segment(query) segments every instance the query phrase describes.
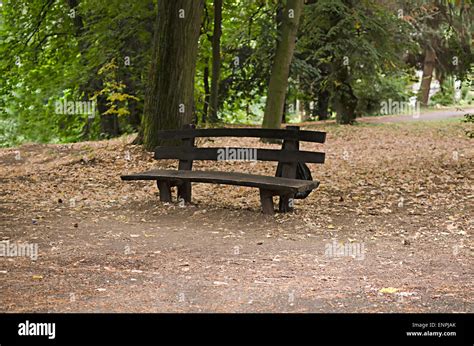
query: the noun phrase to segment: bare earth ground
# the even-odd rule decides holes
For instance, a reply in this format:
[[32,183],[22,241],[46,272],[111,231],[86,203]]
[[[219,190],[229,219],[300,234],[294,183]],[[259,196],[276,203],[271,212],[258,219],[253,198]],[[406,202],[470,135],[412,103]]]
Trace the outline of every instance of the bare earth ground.
[[[465,125],[457,119],[424,122],[364,123],[355,126],[313,125],[308,128],[329,132],[326,145],[303,143],[302,149],[322,149],[327,153],[325,165],[311,165],[313,178],[321,181],[321,186],[305,200],[297,200],[295,213],[268,217],[260,213],[258,189],[230,186],[194,184],[193,205],[163,204],[159,202],[156,185],[151,182],[121,182],[119,175],[157,167],[177,167],[174,161],[156,162],[138,147],[130,145],[131,136],[117,140],[60,145],[24,145],[18,148],[0,150],[0,239],[16,243],[38,244],[39,256],[36,262],[26,257],[0,257],[0,311],[21,312],[473,312],[473,193],[474,151],[472,143],[464,134]],[[275,163],[196,163],[196,169],[215,168],[274,175]],[[219,139],[200,143],[211,146],[271,146],[252,139]],[[364,248],[363,254],[333,256],[325,250],[333,242]]]

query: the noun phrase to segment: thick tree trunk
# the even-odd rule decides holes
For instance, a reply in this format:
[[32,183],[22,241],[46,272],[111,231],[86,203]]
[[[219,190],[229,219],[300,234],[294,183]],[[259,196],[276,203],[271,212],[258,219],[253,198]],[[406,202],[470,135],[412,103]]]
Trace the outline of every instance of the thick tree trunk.
[[220,41],[222,30],[221,31],[222,21],[222,0],[214,0],[214,24],[212,44],[212,72],[211,83],[210,106],[210,122],[217,122],[218,119],[217,114],[218,110],[219,80],[221,63],[220,54]]
[[158,14],[155,28],[151,67],[149,73],[148,86],[145,97],[143,124],[144,145],[147,150],[152,150],[163,142],[155,135],[159,130],[180,128],[185,124],[193,122],[194,84],[194,79],[199,35],[203,9],[203,0],[175,0],[171,1],[165,0],[158,0]]
[[423,66],[423,75],[420,88],[419,95],[419,101],[423,107],[428,105],[430,88],[435,62],[436,57],[435,52],[430,46],[425,49],[425,56]]
[[286,6],[283,14],[282,23],[280,27],[280,40],[277,44],[276,51],[272,67],[263,121],[263,127],[270,128],[280,128],[282,116],[284,110],[285,98],[287,90],[290,66],[294,50],[297,31],[300,18],[304,4],[304,0],[287,0]]

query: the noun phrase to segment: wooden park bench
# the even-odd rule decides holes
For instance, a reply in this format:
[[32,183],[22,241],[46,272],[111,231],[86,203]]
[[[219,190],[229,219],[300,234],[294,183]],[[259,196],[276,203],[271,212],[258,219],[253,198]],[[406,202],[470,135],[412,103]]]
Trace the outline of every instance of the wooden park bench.
[[[164,140],[182,141],[182,146],[162,146],[155,148],[154,159],[179,159],[178,170],[166,170],[156,169],[136,174],[120,176],[122,180],[156,180],[160,193],[160,200],[164,202],[171,202],[171,187],[176,186],[178,190],[178,199],[182,199],[186,202],[191,202],[191,183],[202,183],[223,184],[254,187],[259,188],[262,208],[265,214],[274,214],[273,196],[280,196],[279,212],[287,212],[293,210],[293,199],[296,193],[309,192],[319,186],[319,181],[296,179],[298,163],[324,163],[325,154],[320,152],[304,151],[299,151],[299,141],[324,143],[326,135],[324,132],[300,130],[298,126],[289,126],[284,129],[236,128],[195,129],[193,125],[187,125],[184,129],[160,131],[157,135]],[[266,176],[244,173],[217,171],[192,171],[193,160],[221,160],[224,153],[246,153],[245,149],[257,154],[255,160],[264,161],[278,161],[277,176]],[[283,140],[282,149],[228,148],[199,148],[194,145],[196,137],[250,137]]]

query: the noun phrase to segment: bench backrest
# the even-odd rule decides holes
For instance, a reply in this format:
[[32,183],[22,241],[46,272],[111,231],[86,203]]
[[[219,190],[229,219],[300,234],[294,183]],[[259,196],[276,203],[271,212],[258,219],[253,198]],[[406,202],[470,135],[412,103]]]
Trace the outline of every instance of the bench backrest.
[[[240,128],[195,129],[193,125],[187,125],[181,130],[168,130],[160,131],[156,134],[163,140],[182,140],[183,146],[160,146],[155,149],[155,159],[179,159],[179,170],[191,170],[193,161],[196,160],[221,160],[223,151],[236,153],[243,149],[253,150],[250,152],[254,154],[251,159],[262,161],[277,161],[282,170],[282,177],[292,178],[296,177],[297,162],[314,163],[324,163],[325,159],[325,154],[321,152],[303,151],[299,151],[299,142],[303,141],[321,143],[325,142],[326,132],[300,130],[298,126],[288,126],[284,129]],[[240,147],[226,148],[199,148],[195,146],[195,137],[250,137],[270,139],[279,139],[284,141],[280,150],[276,149],[242,148]]]

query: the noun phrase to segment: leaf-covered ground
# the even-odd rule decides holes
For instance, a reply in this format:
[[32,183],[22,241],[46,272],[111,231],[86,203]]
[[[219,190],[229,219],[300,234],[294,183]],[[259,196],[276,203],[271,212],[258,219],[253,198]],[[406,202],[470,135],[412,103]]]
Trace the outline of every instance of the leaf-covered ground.
[[[230,186],[194,184],[192,205],[163,204],[159,202],[156,185],[151,182],[121,182],[119,175],[157,167],[177,167],[174,161],[157,162],[139,147],[130,145],[131,138],[63,145],[28,145],[0,151],[0,239],[13,244],[38,244],[37,260],[26,257],[0,257],[0,311],[68,312],[125,311],[138,312],[207,311],[230,312],[238,311],[349,312],[473,312],[473,192],[474,152],[472,142],[464,134],[464,125],[457,119],[438,121],[370,124],[342,127],[329,124],[308,127],[328,132],[327,144],[323,145],[303,143],[301,149],[326,151],[325,165],[311,165],[314,179],[321,181],[321,186],[305,200],[296,200],[295,213],[265,216],[260,213],[258,189]],[[217,169],[274,175],[275,164],[198,162],[195,169]],[[216,139],[199,142],[206,146],[271,146],[252,139]]]

